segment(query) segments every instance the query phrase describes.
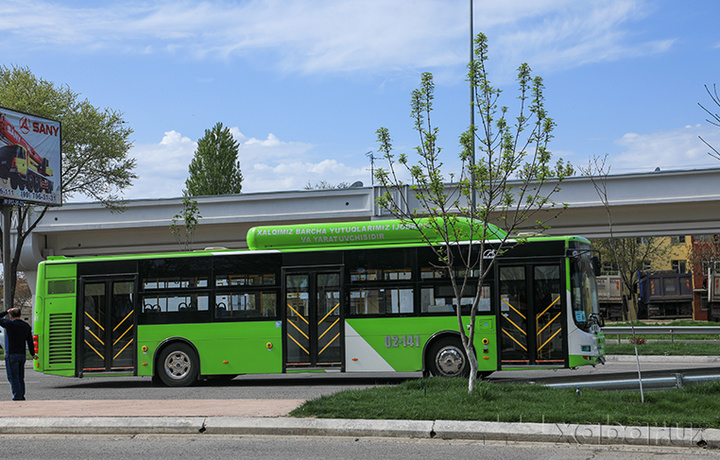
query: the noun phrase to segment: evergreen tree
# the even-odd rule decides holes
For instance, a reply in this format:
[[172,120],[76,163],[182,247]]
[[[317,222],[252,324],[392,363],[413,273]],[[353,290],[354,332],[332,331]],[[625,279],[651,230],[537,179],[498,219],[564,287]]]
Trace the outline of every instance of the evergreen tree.
[[238,159],[239,151],[239,144],[233,137],[229,128],[225,127],[219,122],[211,129],[206,130],[204,136],[198,140],[198,145],[193,158],[189,166],[189,177],[186,181],[186,188],[185,195],[190,196],[217,195],[236,194],[241,193],[243,176],[242,176]]

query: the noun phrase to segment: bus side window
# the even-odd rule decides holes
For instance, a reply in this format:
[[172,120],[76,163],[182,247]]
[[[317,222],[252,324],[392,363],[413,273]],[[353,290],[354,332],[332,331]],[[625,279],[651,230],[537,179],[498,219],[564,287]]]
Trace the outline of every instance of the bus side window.
[[265,318],[277,316],[277,304],[278,294],[276,290],[253,290],[242,291],[234,290],[226,292],[219,292],[216,294],[215,319],[236,319],[234,320]]
[[352,315],[391,315],[410,314],[414,313],[413,288],[406,288],[384,287],[382,288],[356,288],[351,290],[350,295],[350,311]]

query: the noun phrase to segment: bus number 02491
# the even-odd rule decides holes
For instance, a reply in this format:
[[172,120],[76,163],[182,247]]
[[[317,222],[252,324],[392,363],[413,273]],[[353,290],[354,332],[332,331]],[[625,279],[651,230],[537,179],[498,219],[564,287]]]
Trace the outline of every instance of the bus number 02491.
[[387,348],[396,347],[420,347],[420,339],[419,335],[400,335],[402,336],[395,335],[389,336],[385,336],[385,345]]

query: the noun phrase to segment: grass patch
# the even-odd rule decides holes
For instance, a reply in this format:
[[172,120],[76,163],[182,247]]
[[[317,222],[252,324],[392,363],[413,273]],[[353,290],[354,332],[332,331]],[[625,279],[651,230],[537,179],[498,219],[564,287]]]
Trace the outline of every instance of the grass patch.
[[674,390],[646,392],[646,403],[641,403],[639,392],[623,391],[609,393],[583,388],[579,396],[574,390],[560,390],[532,384],[496,384],[484,381],[479,382],[473,395],[467,393],[467,379],[455,379],[431,378],[407,381],[399,385],[361,390],[348,390],[309,401],[290,413],[296,417],[363,419],[439,420],[463,420],[517,422],[603,424],[698,427],[720,428],[720,382],[705,383]]
[[[715,343],[689,342],[647,342],[638,346],[638,355],[645,355],[682,356],[684,355],[699,356],[715,356],[720,355],[720,344]],[[607,341],[605,351],[607,355],[634,355],[635,351],[634,344],[625,342],[620,344],[611,341]]]

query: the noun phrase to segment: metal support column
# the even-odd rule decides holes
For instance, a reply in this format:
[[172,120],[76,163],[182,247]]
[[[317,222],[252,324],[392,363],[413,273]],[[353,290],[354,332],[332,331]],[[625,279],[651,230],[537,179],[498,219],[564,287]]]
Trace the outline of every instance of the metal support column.
[[3,280],[4,284],[3,306],[5,310],[12,307],[11,302],[11,292],[10,288],[11,284],[11,249],[10,236],[11,226],[12,206],[6,205],[0,205],[0,212],[2,215],[2,230],[3,234],[2,243]]

